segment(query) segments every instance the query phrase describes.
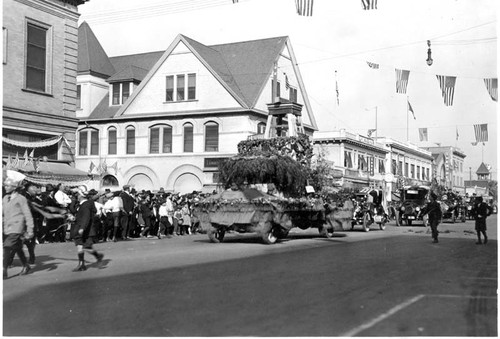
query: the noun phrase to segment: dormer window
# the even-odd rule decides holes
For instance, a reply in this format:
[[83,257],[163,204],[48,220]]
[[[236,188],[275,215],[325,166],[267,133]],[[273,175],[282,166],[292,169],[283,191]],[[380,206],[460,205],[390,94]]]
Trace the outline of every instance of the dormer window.
[[112,87],[112,100],[111,104],[114,105],[120,105],[124,104],[126,100],[127,100],[131,93],[131,90],[132,82],[123,82],[119,83],[113,83],[111,87]]
[[[166,92],[165,102],[176,102],[190,100],[196,100],[196,74],[191,73],[189,74],[184,74],[170,75],[166,76]],[[187,79],[187,85],[186,82],[186,77]]]

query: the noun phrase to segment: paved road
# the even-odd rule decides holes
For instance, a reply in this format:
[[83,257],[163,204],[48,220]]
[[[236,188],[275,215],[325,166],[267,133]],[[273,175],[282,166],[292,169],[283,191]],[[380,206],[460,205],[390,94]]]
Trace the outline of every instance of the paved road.
[[[316,230],[294,230],[286,240],[274,245],[264,245],[252,235],[228,234],[224,244],[210,244],[205,234],[158,240],[154,239],[98,244],[106,255],[105,266],[100,269],[91,263],[87,272],[70,272],[77,262],[74,245],[68,244],[46,244],[38,247],[38,261],[33,273],[28,276],[13,276],[4,282],[4,335],[25,336],[327,336],[497,336],[497,248],[496,215],[488,220],[490,240],[487,245],[475,245],[472,222],[440,225],[440,244],[432,244],[427,229],[421,226],[403,227],[388,226],[385,231],[374,229],[367,233],[358,230],[339,232],[331,240],[319,237]],[[15,275],[21,268],[15,267],[9,273]]]

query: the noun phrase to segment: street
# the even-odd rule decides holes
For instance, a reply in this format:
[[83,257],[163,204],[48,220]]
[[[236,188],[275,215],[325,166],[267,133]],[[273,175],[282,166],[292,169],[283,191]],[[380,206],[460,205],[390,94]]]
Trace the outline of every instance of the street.
[[44,244],[37,247],[37,262],[29,276],[15,276],[20,270],[18,259],[9,271],[9,279],[3,281],[4,308],[3,335],[12,336],[497,336],[497,214],[488,218],[488,245],[477,245],[473,222],[440,224],[439,244],[433,244],[427,228],[418,225],[397,227],[392,223],[383,231],[373,227],[369,233],[359,229],[337,232],[329,239],[320,237],[316,229],[301,230],[294,228],[288,237],[274,245],[265,245],[254,235],[229,233],[222,244],[212,244],[204,234],[162,239],[140,239],[124,242],[97,244],[97,249],[105,253],[104,267],[98,268],[93,257],[86,254],[88,270],[84,272],[71,272],[77,263],[76,250],[72,243]]

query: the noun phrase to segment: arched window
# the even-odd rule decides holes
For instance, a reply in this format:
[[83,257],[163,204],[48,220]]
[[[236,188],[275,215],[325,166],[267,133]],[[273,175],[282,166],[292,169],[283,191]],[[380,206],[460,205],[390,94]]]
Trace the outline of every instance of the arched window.
[[172,153],[172,127],[168,125],[155,125],[150,128],[149,133],[150,140],[149,141],[149,151],[151,154],[166,153]]
[[99,155],[99,131],[94,129],[87,129],[89,128],[79,131],[79,150],[78,155]]
[[130,126],[126,128],[126,154],[135,154],[135,128],[132,126]]
[[193,125],[189,123],[186,123],[184,126],[184,152],[193,152]]
[[108,130],[108,154],[111,155],[116,155],[117,153],[117,132],[116,128],[112,127],[111,126]]
[[102,186],[118,186],[119,184],[117,178],[112,175],[105,175],[102,179]]
[[218,144],[219,146],[219,126],[217,123],[213,122],[209,122],[205,124],[205,151],[208,152],[217,152],[219,149]]
[[257,126],[257,134],[263,134],[265,133],[266,123],[263,122],[259,122]]

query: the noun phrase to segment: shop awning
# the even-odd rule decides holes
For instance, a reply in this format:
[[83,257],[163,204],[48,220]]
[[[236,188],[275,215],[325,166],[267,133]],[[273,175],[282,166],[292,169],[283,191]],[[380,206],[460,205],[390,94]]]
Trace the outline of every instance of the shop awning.
[[71,166],[67,163],[61,162],[56,162],[42,161],[38,163],[38,171],[36,171],[32,162],[25,164],[21,161],[15,170],[20,172],[27,176],[25,180],[42,185],[50,184],[55,185],[62,183],[68,186],[87,185],[92,179],[87,172],[82,171]]

